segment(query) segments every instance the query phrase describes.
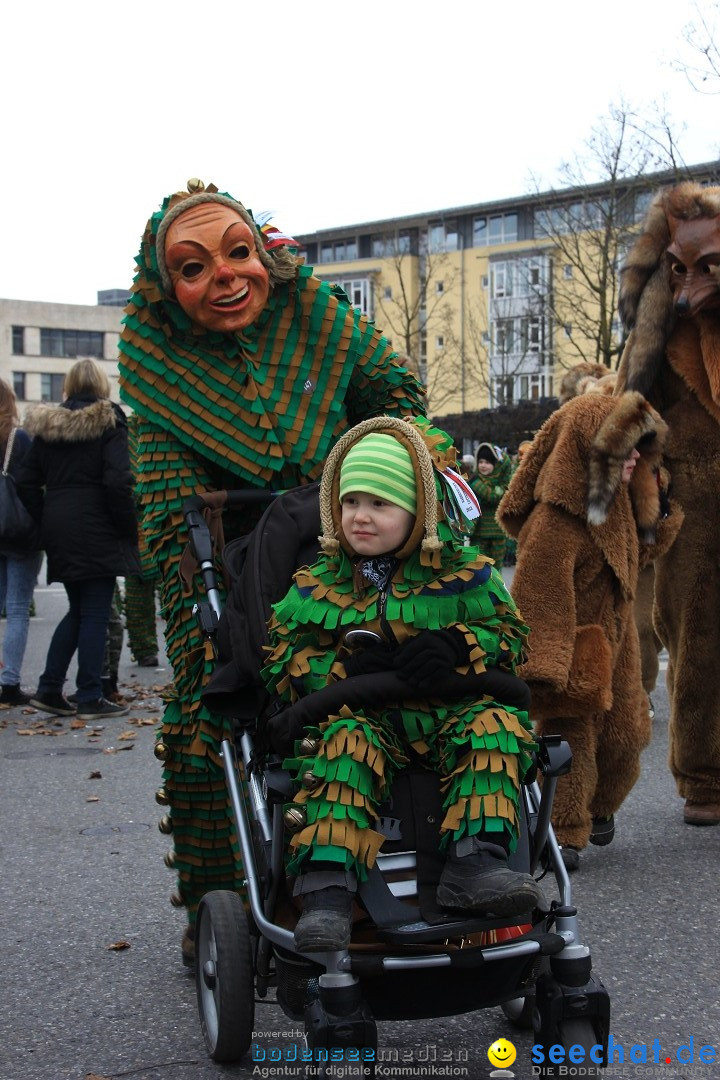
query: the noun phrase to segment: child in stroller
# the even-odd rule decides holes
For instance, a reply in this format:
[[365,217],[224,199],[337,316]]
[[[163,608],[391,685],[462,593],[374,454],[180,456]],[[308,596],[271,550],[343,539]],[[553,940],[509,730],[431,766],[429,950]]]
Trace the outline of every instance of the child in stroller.
[[[184,511],[209,602],[197,606],[198,619],[220,658],[203,698],[209,708],[235,718],[234,740],[223,741],[222,759],[247,890],[247,905],[235,891],[206,892],[198,909],[195,975],[200,1018],[208,1051],[216,1061],[236,1061],[248,1051],[253,1033],[255,992],[264,1000],[271,986],[286,1017],[304,1021],[308,1061],[331,1048],[377,1048],[376,1021],[451,1016],[500,1004],[514,1025],[534,1026],[538,1045],[607,1046],[609,997],[593,974],[590,951],[580,938],[571,886],[549,823],[556,779],[569,765],[566,744],[547,735],[536,748],[527,725],[528,689],[511,672],[521,654],[526,630],[501,580],[486,560],[452,533],[470,533],[463,487],[448,469],[455,457],[448,438],[424,422],[375,418],[340,440],[328,459],[318,501],[317,485],[295,489],[273,501],[252,535],[227,547],[223,559],[231,587],[224,609],[220,603],[207,518],[219,504],[215,494],[192,497]],[[370,433],[389,436],[410,455],[417,505],[409,538],[399,537],[394,555],[376,557],[364,551],[375,525],[343,523],[340,492],[342,462],[351,446]],[[540,866],[553,866],[562,899],[548,906],[532,876]],[[296,829],[289,867],[301,883],[290,905],[285,867],[286,829]],[[413,641],[418,652],[403,679],[394,662]],[[298,769],[300,793],[281,761],[290,755]],[[245,502],[258,493],[229,492],[223,505]],[[501,878],[476,901],[489,882],[479,863],[484,862]],[[352,638],[371,631],[382,640],[362,648]],[[263,648],[273,604],[272,643]],[[441,820],[449,850],[439,853]],[[554,1077],[556,1065],[544,1063],[540,1075]],[[446,777],[443,809],[437,774]],[[319,530],[326,554],[317,562]],[[544,776],[542,794],[534,776],[538,768]],[[391,796],[378,806],[393,777]],[[270,695],[258,677],[262,665]],[[342,486],[350,508],[354,493]],[[336,947],[351,934],[351,947]]]
[[[511,674],[522,655],[527,632],[499,573],[477,549],[463,544],[463,510],[472,515],[474,499],[455,469],[455,449],[449,437],[423,419],[377,418],[360,423],[342,438],[327,460],[321,486],[322,554],[316,563],[297,572],[291,589],[275,608],[270,628],[271,653],[263,672],[268,690],[290,706],[269,719],[270,737],[275,750],[300,749],[286,764],[301,783],[288,817],[296,826],[288,869],[303,910],[294,932],[295,947],[304,954],[346,949],[351,939],[353,903],[359,882],[365,881],[384,839],[377,827],[378,809],[391,787],[394,774],[411,761],[441,774],[445,798],[441,845],[445,858],[436,894],[437,907],[477,916],[510,917],[544,906],[544,896],[533,876],[510,868],[507,857],[517,844],[520,781],[530,766],[534,741],[530,732],[527,688]],[[343,679],[349,695],[334,715],[314,724],[313,692]],[[356,684],[371,675],[376,699],[386,685],[390,696],[379,705],[365,704]]]

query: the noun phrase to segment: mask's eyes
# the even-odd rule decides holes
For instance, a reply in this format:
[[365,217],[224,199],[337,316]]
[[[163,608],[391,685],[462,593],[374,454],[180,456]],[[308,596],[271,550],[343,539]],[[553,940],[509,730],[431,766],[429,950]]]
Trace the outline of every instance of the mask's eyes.
[[203,270],[203,265],[199,262],[187,262],[182,267],[180,271],[183,278],[187,280],[192,280],[201,274]]
[[232,248],[229,254],[231,258],[239,260],[244,260],[248,258],[251,253],[250,247],[246,243],[241,243]]
[[687,272],[686,266],[680,262],[676,261],[671,263],[671,269],[672,273],[676,276],[685,276]]

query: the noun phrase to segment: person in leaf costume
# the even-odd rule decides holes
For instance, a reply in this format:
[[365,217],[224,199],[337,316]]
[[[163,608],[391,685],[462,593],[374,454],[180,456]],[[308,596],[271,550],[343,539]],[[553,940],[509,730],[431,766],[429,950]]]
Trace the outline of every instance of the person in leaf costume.
[[[275,606],[270,626],[270,654],[263,673],[268,688],[291,706],[268,720],[271,739],[298,737],[298,756],[286,763],[303,783],[294,801],[305,825],[292,837],[288,868],[304,910],[295,930],[295,944],[303,953],[344,948],[350,941],[353,895],[373,864],[384,837],[374,828],[377,809],[411,751],[443,778],[445,815],[441,829],[446,859],[436,899],[444,907],[501,917],[531,911],[543,897],[532,876],[510,870],[507,859],[517,842],[519,786],[534,747],[522,683],[522,708],[493,693],[499,685],[519,689],[512,673],[523,653],[527,630],[498,572],[476,547],[464,546],[459,505],[449,516],[442,507],[470,489],[455,471],[455,450],[449,437],[423,420],[380,418],[356,425],[333,449],[323,473],[320,494],[323,554],[315,564],[296,573],[290,592]],[[345,678],[348,692],[355,676],[395,671],[404,685],[401,700],[369,708],[342,706],[339,713],[316,725],[303,722],[314,691]],[[374,648],[354,649],[347,632],[363,628],[380,636]],[[462,690],[447,694],[445,684],[460,675],[469,677]]]
[[504,564],[508,542],[507,537],[496,520],[497,507],[511,480],[513,468],[509,455],[498,446],[484,441],[477,448],[475,457],[476,473],[471,481],[471,485],[480,503],[482,514],[477,523],[472,540],[486,556],[493,559],[497,567],[501,568]]
[[[119,346],[121,397],[136,414],[136,475],[148,571],[154,568],[161,576],[162,613],[166,622],[166,651],[175,675],[155,753],[164,761],[164,785],[156,798],[171,808],[160,828],[173,834],[174,847],[165,860],[178,871],[179,886],[172,903],[188,910],[189,926],[183,942],[183,960],[193,962],[193,925],[199,900],[210,889],[242,889],[243,872],[231,826],[219,749],[231,723],[210,713],[201,702],[201,691],[212,669],[213,655],[195,623],[193,589],[182,585],[178,570],[185,541],[182,508],[185,498],[198,492],[244,487],[283,489],[314,481],[336,439],[359,420],[384,413],[400,415],[424,412],[424,390],[410,373],[396,363],[389,343],[334,285],[319,280],[294,252],[295,241],[267,225],[259,227],[250,211],[232,196],[193,179],[186,190],[168,196],[146,224]],[[248,512],[225,521],[226,537],[248,533],[256,519]]]

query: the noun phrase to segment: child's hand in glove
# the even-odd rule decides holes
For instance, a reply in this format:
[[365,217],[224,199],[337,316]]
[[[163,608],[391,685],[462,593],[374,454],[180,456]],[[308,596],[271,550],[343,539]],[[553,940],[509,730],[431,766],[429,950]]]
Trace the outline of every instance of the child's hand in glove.
[[399,648],[395,660],[395,669],[404,680],[417,686],[422,689],[429,689],[440,679],[461,664],[468,662],[468,648],[464,638],[457,630],[422,631]]

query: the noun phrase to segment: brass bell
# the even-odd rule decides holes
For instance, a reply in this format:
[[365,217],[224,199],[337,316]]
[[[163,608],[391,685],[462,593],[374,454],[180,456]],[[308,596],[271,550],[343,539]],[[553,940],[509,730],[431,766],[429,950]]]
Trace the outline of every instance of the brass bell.
[[170,897],[170,902],[173,907],[179,908],[185,906],[184,901],[181,895],[177,892],[173,892]]
[[300,756],[304,757],[314,755],[316,754],[319,746],[319,741],[309,736],[305,736],[299,744],[299,750]]
[[160,805],[168,805],[170,801],[168,794],[165,788],[161,788],[156,791],[155,796],[156,802]]
[[171,869],[175,866],[176,862],[176,854],[173,848],[166,852],[163,859],[165,866]]
[[304,809],[296,806],[291,806],[284,812],[283,817],[284,823],[287,830],[292,833],[297,832],[306,825],[306,814]]
[[316,776],[311,770],[305,771],[302,776],[302,785],[309,791],[315,791],[323,782],[321,778]]
[[170,750],[167,744],[165,744],[161,739],[154,744],[154,754],[156,758],[162,761],[167,760],[170,755]]
[[166,834],[171,834],[173,831],[173,825],[171,817],[168,815],[164,815],[158,823],[158,828],[161,833]]
[[187,186],[188,192],[192,194],[200,193],[205,190],[205,185],[203,181],[196,177],[188,179]]

